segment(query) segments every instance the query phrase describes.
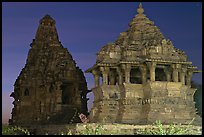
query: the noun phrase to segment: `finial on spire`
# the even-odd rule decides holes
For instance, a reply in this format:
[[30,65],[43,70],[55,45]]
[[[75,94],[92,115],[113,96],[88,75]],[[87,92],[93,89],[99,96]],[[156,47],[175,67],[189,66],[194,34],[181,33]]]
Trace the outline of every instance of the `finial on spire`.
[[139,14],[143,14],[144,10],[142,7],[142,3],[140,3],[139,5],[139,9],[138,7],[137,11]]
[[140,2],[139,7],[142,8],[142,3],[141,4]]

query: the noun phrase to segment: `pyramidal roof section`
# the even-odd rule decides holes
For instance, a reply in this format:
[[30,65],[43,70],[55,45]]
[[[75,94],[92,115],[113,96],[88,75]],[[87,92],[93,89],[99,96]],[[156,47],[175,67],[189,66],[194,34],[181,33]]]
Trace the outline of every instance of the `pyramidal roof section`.
[[35,40],[37,42],[44,43],[55,44],[59,44],[59,42],[57,30],[55,25],[56,23],[54,19],[49,15],[46,15],[40,20],[39,25],[39,26],[36,33]]
[[161,32],[160,31],[158,27],[154,25],[154,22],[149,19],[144,13],[144,7],[143,9],[141,2],[137,10],[137,14],[135,16],[129,24],[129,27],[127,31],[121,33],[119,37],[116,41],[116,45],[120,40],[119,44],[121,42],[124,44],[120,45],[128,48],[135,48],[142,45],[145,46],[155,46],[159,44],[165,38]]
[[153,22],[149,20],[149,17],[148,19],[144,13],[143,15],[144,11],[144,7],[143,9],[141,2],[139,6],[137,9],[137,13],[133,19],[132,22],[130,22],[129,26],[131,26],[138,23],[148,23],[152,25],[154,25],[154,23]]

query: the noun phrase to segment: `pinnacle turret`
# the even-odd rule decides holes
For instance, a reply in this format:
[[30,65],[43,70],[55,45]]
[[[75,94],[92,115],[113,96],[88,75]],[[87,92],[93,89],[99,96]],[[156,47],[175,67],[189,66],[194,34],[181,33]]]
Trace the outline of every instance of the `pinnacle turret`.
[[56,23],[54,19],[49,15],[46,15],[40,20],[38,29],[36,33],[35,40],[37,42],[50,44],[59,44],[58,34],[55,26]]
[[140,3],[138,8],[137,9],[137,13],[130,23],[129,24],[130,27],[129,28],[127,32],[127,40],[125,40],[129,43],[127,44],[126,45],[127,48],[135,49],[142,48],[138,46],[155,46],[159,44],[165,38],[157,26],[155,26],[153,21],[151,21],[144,13],[143,15],[144,11],[142,4]]
[[47,26],[51,25],[55,25],[55,21],[50,15],[46,14],[40,21],[40,24],[43,25],[47,25]]

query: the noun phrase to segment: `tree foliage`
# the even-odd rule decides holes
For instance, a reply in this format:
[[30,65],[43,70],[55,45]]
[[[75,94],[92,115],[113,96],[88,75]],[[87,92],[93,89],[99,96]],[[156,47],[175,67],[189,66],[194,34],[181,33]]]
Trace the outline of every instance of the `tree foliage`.
[[202,85],[192,81],[191,86],[192,84],[192,88],[196,88],[197,89],[194,95],[195,106],[197,110],[197,114],[201,116],[202,118]]

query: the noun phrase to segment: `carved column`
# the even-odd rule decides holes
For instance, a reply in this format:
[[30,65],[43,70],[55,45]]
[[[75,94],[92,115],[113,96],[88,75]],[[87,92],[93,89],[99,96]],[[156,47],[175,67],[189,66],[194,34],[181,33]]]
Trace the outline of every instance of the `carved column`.
[[129,64],[123,64],[123,66],[122,66],[125,73],[125,83],[130,83],[130,77],[131,65]]
[[193,72],[191,71],[187,71],[187,75],[186,84],[189,86],[191,86],[191,80]]
[[174,69],[173,72],[173,82],[178,82],[178,69]]
[[97,88],[100,84],[100,78],[99,71],[97,70],[93,70],[92,73],[94,77],[95,88],[96,86]]
[[185,84],[185,80],[186,68],[181,68],[180,75],[180,81],[181,81],[184,86]]
[[142,84],[145,84],[146,82],[146,78],[147,80],[146,76],[147,78],[147,71],[146,73],[147,69],[146,66],[142,66],[140,67],[141,75]]
[[173,77],[171,78],[173,78],[173,82],[178,82],[178,72],[179,64],[172,64],[173,73]]
[[118,76],[118,84],[121,85],[123,84],[123,73],[121,68],[117,68]]
[[103,84],[108,85],[108,78],[109,68],[107,67],[100,67],[101,73],[102,71],[102,76]]
[[150,74],[150,81],[155,81],[155,74],[156,64],[157,66],[156,62],[147,62],[148,68],[149,66]]

